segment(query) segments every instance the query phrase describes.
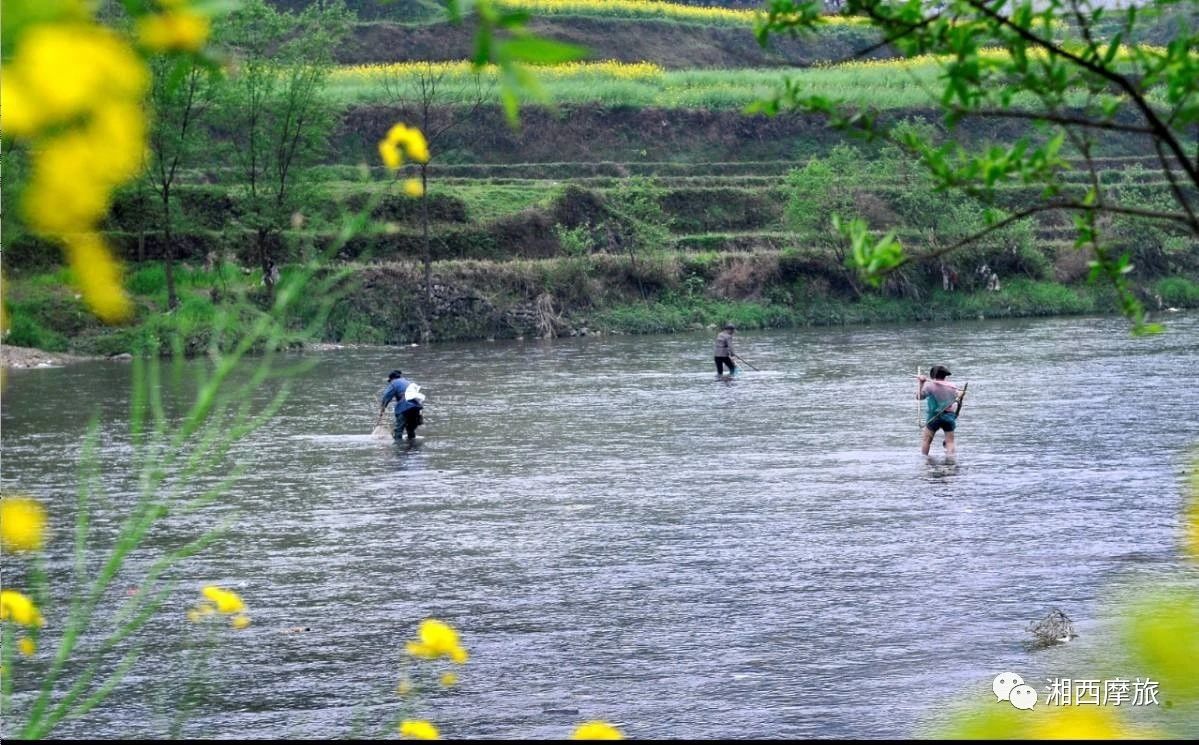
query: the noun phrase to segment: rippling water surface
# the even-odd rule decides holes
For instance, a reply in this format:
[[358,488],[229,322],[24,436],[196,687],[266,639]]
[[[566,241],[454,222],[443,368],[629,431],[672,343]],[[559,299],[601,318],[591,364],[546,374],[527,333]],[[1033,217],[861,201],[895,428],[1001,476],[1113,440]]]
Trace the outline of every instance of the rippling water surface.
[[[108,737],[162,735],[182,683],[187,627],[181,616],[199,585],[213,582],[237,589],[251,606],[254,625],[225,639],[212,662],[210,682],[182,732],[189,737],[314,737],[349,735],[357,717],[378,724],[399,711],[394,693],[404,643],[424,616],[442,617],[458,626],[473,656],[455,689],[427,693],[416,710],[456,737],[561,737],[582,719],[607,719],[638,737],[878,737],[918,733],[950,699],[985,695],[996,672],[1050,672],[1069,653],[1027,651],[1025,626],[1058,605],[1079,623],[1082,646],[1102,635],[1102,601],[1115,582],[1136,584],[1174,569],[1180,528],[1180,475],[1189,445],[1199,439],[1199,316],[1172,317],[1166,336],[1135,340],[1121,319],[1074,319],[740,333],[738,350],[759,368],[728,384],[712,380],[709,334],[323,352],[279,416],[229,453],[246,473],[219,504],[186,520],[194,527],[235,519],[226,539],[175,572],[180,584],[169,618],[150,629],[144,662],[108,706],[63,729],[60,735]],[[56,507],[56,572],[69,562],[69,523],[86,418],[100,412],[103,484],[96,530],[109,530],[134,498],[127,427],[128,366],[97,362],[60,369],[10,372],[3,406],[3,484],[44,498]],[[960,422],[958,463],[920,458],[913,373],[940,361],[971,387]],[[412,449],[371,439],[373,399],[393,367],[402,367],[428,394],[423,439]],[[173,546],[186,532],[176,527],[154,540]]]

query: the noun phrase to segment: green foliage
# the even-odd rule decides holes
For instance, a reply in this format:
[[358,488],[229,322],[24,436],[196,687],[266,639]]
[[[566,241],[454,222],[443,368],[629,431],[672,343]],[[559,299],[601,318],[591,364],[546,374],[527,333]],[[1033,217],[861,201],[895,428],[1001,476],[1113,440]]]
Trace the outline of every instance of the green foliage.
[[13,346],[36,348],[53,352],[66,352],[69,347],[67,337],[56,331],[45,328],[33,317],[25,313],[10,311],[11,319],[8,331],[4,338],[4,343]]
[[1199,283],[1180,277],[1168,277],[1158,281],[1155,286],[1155,290],[1165,304],[1169,306],[1190,308],[1199,307]]
[[242,223],[256,234],[257,259],[268,279],[268,292],[273,286],[269,270],[276,262],[276,238],[295,212],[302,186],[303,166],[314,162],[324,149],[335,120],[336,110],[322,93],[332,65],[333,53],[353,19],[340,1],[309,6],[301,14],[280,13],[261,0],[247,0],[216,26],[216,38],[234,51],[240,60],[236,72],[221,86],[217,96],[217,124],[233,148],[236,180],[246,189],[246,211]]
[[593,241],[589,229],[584,225],[579,225],[569,229],[557,223],[554,227],[554,232],[565,254],[569,256],[585,256],[593,250]]
[[661,250],[670,246],[671,238],[667,225],[668,219],[661,206],[664,190],[653,180],[646,177],[637,176],[627,179],[623,187],[607,194],[607,205],[610,212],[631,227],[631,241],[630,250],[647,251]]
[[[942,110],[952,137],[937,141],[926,132],[892,126],[879,117],[880,104],[856,105],[790,81],[778,93],[754,106],[769,115],[791,107],[827,117],[831,125],[851,135],[887,139],[920,159],[938,191],[956,190],[993,205],[999,188],[1011,183],[1040,186],[1039,200],[1003,217],[992,212],[987,228],[947,248],[947,252],[1030,214],[1058,209],[1074,212],[1078,245],[1087,245],[1096,257],[1094,274],[1115,288],[1136,333],[1152,333],[1160,328],[1143,322],[1144,310],[1126,282],[1132,261],[1104,244],[1096,213],[1133,214],[1180,225],[1199,238],[1196,191],[1199,187],[1199,168],[1183,145],[1192,139],[1191,129],[1199,120],[1199,61],[1192,52],[1199,42],[1199,30],[1179,25],[1164,47],[1122,46],[1124,39],[1138,37],[1138,27],[1174,3],[1166,0],[1131,6],[1115,18],[1100,4],[1085,0],[1021,0],[1007,5],[975,0],[952,0],[933,10],[918,2],[893,3],[888,0],[849,0],[847,11],[866,17],[907,58],[930,55],[941,72],[927,104]],[[1155,149],[1167,178],[1150,200],[1129,200],[1101,180],[1092,156],[1103,130],[1115,130]],[[763,44],[771,34],[808,30],[820,23],[821,3],[814,0],[772,0],[757,32]],[[961,138],[957,125],[965,119],[1011,119],[1038,124],[1045,134],[1022,137],[1006,146]],[[1067,152],[1089,170],[1090,186],[1083,195],[1065,190],[1063,173],[1071,167]],[[874,245],[860,257],[886,272],[903,265]]]

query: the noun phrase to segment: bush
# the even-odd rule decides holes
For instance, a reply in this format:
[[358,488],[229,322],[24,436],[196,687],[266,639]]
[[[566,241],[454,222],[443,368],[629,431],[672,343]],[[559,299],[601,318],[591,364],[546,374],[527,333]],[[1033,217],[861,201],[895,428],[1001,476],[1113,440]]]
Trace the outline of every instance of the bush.
[[68,339],[62,334],[42,327],[38,322],[28,315],[14,311],[11,316],[10,328],[4,340],[7,345],[34,348],[52,352],[63,352],[68,350]]
[[1199,307],[1199,284],[1181,277],[1171,277],[1159,280],[1156,284],[1155,290],[1165,304],[1169,306],[1190,307]]

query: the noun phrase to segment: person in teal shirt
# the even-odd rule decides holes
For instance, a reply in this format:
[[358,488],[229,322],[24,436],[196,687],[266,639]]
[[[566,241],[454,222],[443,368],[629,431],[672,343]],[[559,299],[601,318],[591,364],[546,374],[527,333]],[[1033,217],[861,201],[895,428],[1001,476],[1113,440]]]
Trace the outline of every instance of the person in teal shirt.
[[952,457],[956,454],[955,434],[956,426],[956,412],[951,411],[958,399],[959,391],[945,379],[952,374],[944,365],[935,365],[930,370],[930,376],[918,375],[917,399],[926,401],[926,411],[922,442],[922,453],[927,456],[937,430],[945,430],[944,440],[947,456]]
[[395,411],[396,421],[394,432],[394,440],[402,440],[402,433],[406,433],[407,439],[411,442],[415,437],[415,430],[424,422],[421,414],[422,404],[420,398],[410,398],[405,395],[412,383],[404,377],[402,371],[397,369],[392,371],[388,377],[389,384],[383,395],[380,412],[381,417],[392,400],[396,401]]

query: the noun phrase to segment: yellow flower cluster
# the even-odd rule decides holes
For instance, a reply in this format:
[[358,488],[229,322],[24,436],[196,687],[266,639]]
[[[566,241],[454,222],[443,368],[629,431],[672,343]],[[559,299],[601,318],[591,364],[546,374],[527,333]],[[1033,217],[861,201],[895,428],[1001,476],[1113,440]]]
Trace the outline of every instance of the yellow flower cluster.
[[[478,74],[491,78],[499,77],[500,72],[497,66],[489,65],[477,70],[469,61],[431,63],[415,62],[351,65],[339,67],[331,74],[334,80],[369,80],[387,78],[410,78],[415,80],[419,75],[447,76],[455,78],[465,78]],[[592,76],[629,80],[643,80],[660,78],[665,72],[663,68],[653,62],[637,62],[629,63],[611,60],[592,62],[575,62],[538,66],[537,77],[544,79],[568,79]]]
[[136,28],[139,41],[146,48],[158,52],[181,51],[199,51],[208,38],[211,23],[207,16],[199,14],[187,7],[187,0],[158,0],[158,4],[164,12],[142,16],[137,22]]
[[251,621],[248,615],[244,613],[246,607],[241,597],[235,592],[213,585],[202,587],[203,600],[188,612],[188,619],[193,622],[199,622],[211,615],[220,614],[232,616],[230,623],[234,629],[243,629],[250,625]]
[[133,310],[119,283],[120,268],[95,229],[108,209],[113,191],[136,175],[143,164],[147,125],[140,103],[149,81],[144,62],[121,37],[101,26],[83,21],[36,25],[24,34],[11,61],[3,66],[4,92],[3,126],[7,134],[31,141],[31,171],[22,207],[30,227],[39,234],[62,243],[81,284],[84,299],[98,316],[109,323],[124,320]]
[[44,620],[34,602],[27,596],[20,592],[12,590],[1,590],[0,595],[0,621],[11,621],[27,628],[34,628],[44,626]]
[[[35,603],[27,596],[20,592],[12,590],[1,590],[0,595],[0,621],[10,621],[31,631],[36,637],[37,631],[45,623]],[[37,647],[36,638],[22,637],[18,642],[18,650],[25,656],[32,656],[36,651]]]
[[[40,503],[32,499],[21,497],[6,497],[0,500],[0,546],[6,553],[26,553],[40,551],[46,542],[46,514]],[[0,621],[10,621],[33,632],[35,638],[23,637],[18,641],[18,649],[24,656],[31,656],[37,651],[36,630],[44,625],[44,620],[33,600],[23,593],[13,590],[1,590],[0,595]]]
[[[405,155],[416,162],[427,163],[430,157],[427,142],[422,132],[417,128],[408,126],[402,123],[397,123],[391,127],[384,139],[379,142],[378,147],[381,158],[388,169],[396,170],[403,164]],[[406,180],[403,186],[405,194],[411,197],[421,197],[424,193],[423,183],[419,179],[411,178]]]
[[402,720],[398,729],[402,738],[424,740],[436,740],[440,738],[440,734],[436,726],[429,722],[424,720]]
[[[128,319],[133,308],[121,285],[121,267],[96,229],[110,207],[113,191],[136,176],[144,164],[148,125],[142,102],[150,80],[145,62],[126,39],[88,17],[84,3],[65,3],[46,13],[43,20],[23,29],[13,45],[12,58],[3,65],[4,99],[2,126],[6,134],[30,143],[31,167],[21,209],[33,232],[62,244],[87,306],[103,320],[112,323]],[[151,51],[196,51],[205,43],[209,33],[209,19],[189,8],[188,0],[157,0],[157,13],[144,13],[134,21],[141,45]]]
[[436,619],[427,619],[421,622],[418,632],[418,641],[407,642],[406,649],[407,653],[415,657],[426,659],[438,659],[444,657],[449,659],[458,664],[463,664],[467,661],[469,656],[465,649],[460,645],[458,633],[449,625]]
[[7,497],[0,500],[0,545],[5,551],[13,553],[32,552],[40,550],[45,543],[46,514],[40,503],[32,499],[16,497]]
[[[956,59],[951,55],[937,55],[926,54],[903,58],[866,59],[832,64],[817,64],[812,67],[826,69],[849,70],[859,69],[868,70],[895,70],[941,66]],[[1140,54],[1154,55],[1165,53],[1163,48],[1144,45],[1136,48],[1123,45],[1117,51],[1115,59],[1119,61],[1125,61],[1136,58]],[[1011,59],[1011,53],[1007,48],[987,47],[978,51],[978,58],[984,61],[1005,62]],[[1031,59],[1044,59],[1049,55],[1045,49],[1029,49],[1026,56]]]
[[615,727],[603,721],[588,721],[576,728],[572,734],[570,739],[577,740],[620,740],[624,739],[623,734]]

